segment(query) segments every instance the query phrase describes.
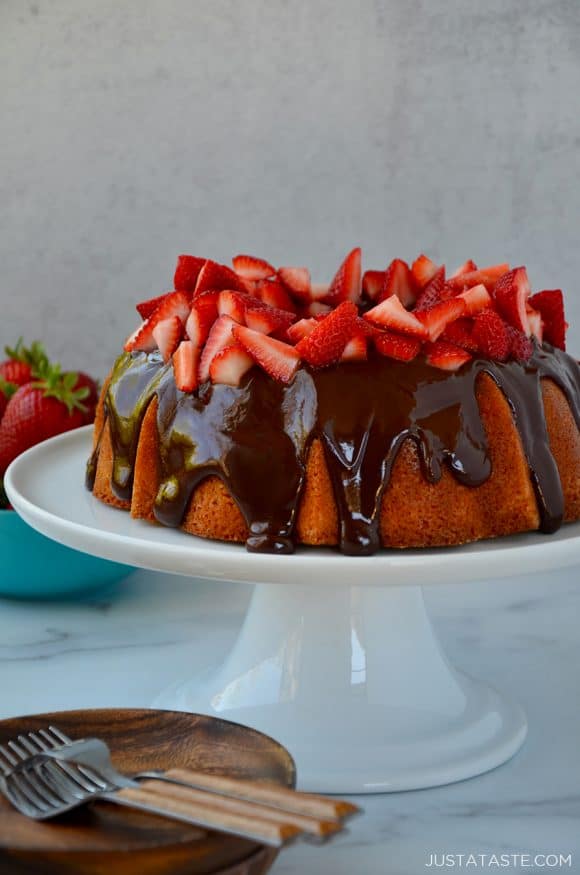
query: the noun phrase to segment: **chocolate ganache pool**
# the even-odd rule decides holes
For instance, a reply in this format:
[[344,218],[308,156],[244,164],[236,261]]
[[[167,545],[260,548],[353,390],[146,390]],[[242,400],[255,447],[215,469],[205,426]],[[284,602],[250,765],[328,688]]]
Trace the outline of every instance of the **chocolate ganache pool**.
[[[531,475],[543,532],[555,532],[563,520],[564,500],[558,470],[549,445],[540,380],[549,378],[562,390],[580,429],[580,367],[567,353],[546,344],[536,348],[530,362],[498,362],[476,358],[453,373],[430,367],[422,357],[404,364],[374,354],[365,362],[351,362],[315,371],[302,367],[288,386],[272,379],[259,368],[252,368],[238,387],[207,383],[191,394],[177,390],[171,364],[165,365],[158,353],[124,353],[116,362],[106,396],[105,409],[113,446],[112,490],[119,499],[130,500],[137,447],[144,414],[155,395],[158,400],[159,469],[162,475],[153,513],[158,521],[167,526],[180,526],[195,487],[211,474],[220,478],[240,508],[249,528],[248,550],[289,554],[294,548],[294,528],[305,476],[308,448],[315,437],[321,441],[333,487],[340,525],[340,549],[347,554],[371,554],[380,549],[379,509],[397,454],[406,438],[415,441],[424,478],[436,484],[445,464],[461,484],[476,488],[490,477],[492,464],[476,395],[476,384],[480,374],[487,373],[503,393],[511,409]],[[87,467],[87,486],[92,489],[100,441]]]

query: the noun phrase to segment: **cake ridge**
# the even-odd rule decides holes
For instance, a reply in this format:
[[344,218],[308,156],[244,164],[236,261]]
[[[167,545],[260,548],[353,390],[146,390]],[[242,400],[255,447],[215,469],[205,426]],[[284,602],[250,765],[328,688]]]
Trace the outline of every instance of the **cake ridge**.
[[[339,516],[341,551],[365,555],[380,549],[379,508],[400,449],[409,437],[417,447],[422,470],[428,482],[438,483],[445,465],[460,484],[476,487],[492,474],[488,444],[476,396],[476,384],[482,373],[490,376],[508,402],[529,469],[543,532],[556,531],[564,516],[564,500],[558,469],[550,448],[540,381],[551,379],[564,394],[576,424],[580,430],[580,366],[562,350],[536,344],[529,363],[475,358],[455,372],[438,371],[420,358],[407,364],[380,357],[319,370],[301,366],[291,384],[275,382],[257,368],[249,372],[237,387],[207,384],[191,395],[176,388],[171,369],[157,353],[125,353],[117,360],[106,395],[105,405],[114,451],[112,490],[118,498],[129,501],[140,427],[148,405],[156,396],[161,482],[153,513],[164,525],[180,525],[195,488],[208,476],[218,475],[240,508],[249,528],[248,549],[283,553],[293,551],[297,511],[304,484],[307,452],[314,438],[321,439]],[[88,470],[94,472],[99,451],[98,441]]]

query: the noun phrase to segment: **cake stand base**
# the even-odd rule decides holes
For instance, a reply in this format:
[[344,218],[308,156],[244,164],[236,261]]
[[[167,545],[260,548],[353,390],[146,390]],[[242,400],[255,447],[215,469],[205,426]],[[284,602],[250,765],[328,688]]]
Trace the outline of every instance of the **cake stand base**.
[[275,737],[289,749],[296,761],[300,788],[327,793],[371,793],[425,788],[462,780],[489,770],[508,760],[523,743],[528,729],[523,711],[486,684],[473,679],[450,666],[432,629],[419,586],[275,584],[257,583],[245,622],[230,654],[215,672],[176,684],[158,698],[154,706],[214,715],[248,725]]

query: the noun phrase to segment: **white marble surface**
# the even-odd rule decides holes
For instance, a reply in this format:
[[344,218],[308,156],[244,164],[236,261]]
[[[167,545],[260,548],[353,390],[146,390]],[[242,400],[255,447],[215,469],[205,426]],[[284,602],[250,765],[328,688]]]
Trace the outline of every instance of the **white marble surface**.
[[[423,871],[431,853],[479,854],[540,853],[572,854],[571,864],[564,871],[580,872],[580,644],[577,619],[580,607],[580,576],[577,570],[485,585],[434,587],[427,595],[443,644],[451,658],[464,668],[492,682],[519,699],[528,713],[530,729],[527,743],[514,760],[494,772],[463,783],[437,789],[361,799],[366,814],[353,823],[349,833],[327,849],[298,846],[282,854],[273,870],[278,875],[300,873],[382,875],[415,875]],[[78,603],[22,603],[0,600],[0,717],[53,709],[107,706],[146,706],[174,678],[217,661],[234,639],[250,595],[250,587],[189,581],[140,571],[114,591]],[[542,872],[547,869],[528,865],[511,867],[511,871]]]

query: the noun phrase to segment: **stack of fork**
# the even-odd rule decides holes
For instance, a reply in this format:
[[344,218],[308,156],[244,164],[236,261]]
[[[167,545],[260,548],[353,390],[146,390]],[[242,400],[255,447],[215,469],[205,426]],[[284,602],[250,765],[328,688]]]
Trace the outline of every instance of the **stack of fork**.
[[130,778],[114,769],[107,746],[101,739],[86,739],[74,741],[55,726],[19,736],[0,747],[0,791],[25,816],[38,820],[54,818],[82,805],[99,800],[135,808],[194,824],[201,827],[239,836],[279,848],[299,838],[320,842],[327,840],[343,830],[345,821],[359,811],[357,807],[346,801],[302,793],[272,784],[212,775],[203,772],[177,769],[166,772],[143,772]]

